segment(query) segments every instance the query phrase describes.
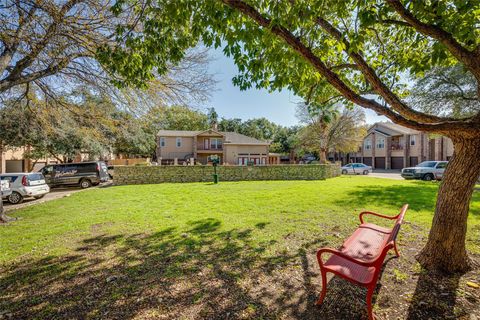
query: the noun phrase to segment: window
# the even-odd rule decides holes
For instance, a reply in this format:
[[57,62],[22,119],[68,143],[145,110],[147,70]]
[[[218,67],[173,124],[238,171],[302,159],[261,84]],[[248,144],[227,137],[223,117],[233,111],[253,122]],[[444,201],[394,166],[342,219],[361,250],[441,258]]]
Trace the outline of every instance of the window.
[[44,180],[44,176],[42,174],[38,173],[31,173],[28,175],[28,179],[29,181],[33,181]]
[[416,144],[416,135],[411,135],[410,138],[410,144],[411,146],[415,146]]
[[166,146],[166,142],[165,137],[160,137],[160,147],[164,147]]
[[433,168],[435,167],[437,163],[434,161],[426,161],[424,162],[419,163],[421,164],[416,165],[416,167]]
[[370,139],[366,139],[364,142],[365,151],[366,150],[370,150],[371,148],[371,141]]
[[383,138],[379,138],[376,144],[376,148],[381,149],[383,149],[385,146],[385,139]]
[[182,139],[181,137],[177,137],[176,140],[176,147],[178,148],[182,146]]
[[53,173],[53,166],[45,166],[41,171],[43,175],[49,175]]
[[438,169],[445,169],[447,166],[447,162],[439,162],[436,167]]
[[218,138],[212,138],[211,141],[211,149],[222,149],[222,139]]
[[2,179],[0,180],[5,180],[10,182],[11,183],[15,182],[18,177],[19,176],[4,176],[0,178]]

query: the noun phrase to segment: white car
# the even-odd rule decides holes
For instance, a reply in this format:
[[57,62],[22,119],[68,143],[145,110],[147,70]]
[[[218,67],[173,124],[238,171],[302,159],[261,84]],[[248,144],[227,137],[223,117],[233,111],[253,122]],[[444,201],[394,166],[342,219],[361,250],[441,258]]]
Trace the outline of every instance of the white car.
[[427,181],[438,180],[442,180],[444,172],[448,164],[448,161],[425,161],[413,167],[410,167],[402,169],[401,176],[405,179],[421,179]]
[[341,170],[342,174],[361,174],[366,175],[372,172],[372,167],[366,165],[362,163],[350,163],[346,165],[341,167]]
[[7,173],[0,175],[0,180],[4,181],[8,181],[10,184],[11,194],[6,197],[6,198],[10,203],[15,204],[21,203],[25,197],[33,197],[37,199],[42,198],[46,194],[50,192],[50,188],[46,183],[44,176],[40,173]]
[[2,200],[7,198],[11,193],[12,191],[10,187],[10,182],[6,180],[0,180],[0,195]]

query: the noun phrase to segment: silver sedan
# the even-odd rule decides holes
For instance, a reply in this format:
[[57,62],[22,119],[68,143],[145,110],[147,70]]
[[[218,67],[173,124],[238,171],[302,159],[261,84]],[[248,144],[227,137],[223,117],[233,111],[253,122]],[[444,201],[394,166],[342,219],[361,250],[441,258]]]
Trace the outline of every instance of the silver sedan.
[[350,163],[346,165],[341,167],[341,170],[342,174],[361,174],[366,175],[372,172],[372,167],[366,165],[362,163]]

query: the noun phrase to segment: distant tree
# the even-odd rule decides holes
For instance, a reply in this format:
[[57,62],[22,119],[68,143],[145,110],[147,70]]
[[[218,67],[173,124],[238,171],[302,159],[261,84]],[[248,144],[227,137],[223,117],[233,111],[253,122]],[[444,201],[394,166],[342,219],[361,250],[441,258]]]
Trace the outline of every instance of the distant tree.
[[173,106],[158,106],[149,110],[142,118],[146,125],[150,127],[152,131],[165,130],[205,130],[209,128],[209,117],[204,113],[185,106]]
[[[70,92],[87,87],[114,97],[117,103],[132,108],[136,106],[151,106],[161,103],[186,103],[203,102],[209,97],[215,82],[208,70],[209,57],[206,49],[193,49],[175,59],[171,59],[161,71],[161,75],[157,72],[144,73],[145,78],[140,82],[130,81],[134,72],[140,72],[141,59],[130,59],[128,63],[138,63],[134,69],[126,62],[117,62],[129,75],[114,74],[104,68],[100,60],[107,61],[110,57],[105,57],[105,48],[113,48],[116,44],[116,33],[120,30],[127,32],[139,27],[141,12],[131,7],[117,17],[110,8],[115,3],[110,0],[48,0],[44,1],[16,0],[7,0],[0,4],[0,101],[20,101],[36,95],[52,102],[61,102],[61,97]],[[138,90],[134,88],[142,88],[147,90]]]
[[58,161],[63,162],[74,157],[80,153],[88,153],[91,157],[101,156],[110,151],[111,142],[114,138],[117,126],[123,124],[118,121],[113,120],[111,116],[116,111],[116,107],[107,97],[95,96],[85,92],[81,92],[67,98],[62,98],[62,104],[66,108],[59,109],[42,100],[32,100],[24,101],[24,105],[10,104],[0,110],[0,126],[4,129],[0,131],[0,140],[9,147],[15,147],[32,146],[32,151],[25,156],[35,159],[46,157],[55,157]]
[[365,115],[364,111],[357,107],[353,108],[345,108],[339,113],[338,107],[328,106],[314,107],[303,104],[299,104],[297,108],[297,116],[302,123],[307,125],[299,131],[299,140],[301,145],[308,150],[317,152],[322,163],[327,162],[327,152],[346,152],[357,151],[364,134]]
[[239,133],[242,131],[242,127],[243,123],[241,119],[238,118],[228,119],[222,117],[218,124],[219,128],[220,131],[229,132],[235,132]]
[[212,107],[207,109],[207,114],[209,126],[212,127],[215,125],[218,125],[218,115],[215,109],[215,108]]
[[265,118],[256,118],[247,120],[243,123],[241,133],[255,138],[261,140],[267,141],[268,140],[272,140],[279,126]]
[[460,64],[449,67],[435,67],[425,73],[424,77],[417,79],[412,79],[415,80],[407,100],[416,108],[428,113],[433,113],[458,119],[464,117],[470,117],[480,112],[480,104],[478,87],[474,76]]
[[298,126],[287,127],[279,126],[276,131],[271,143],[270,147],[270,151],[276,153],[284,153],[288,154],[292,153],[296,150],[299,145],[298,140],[298,133],[302,127]]

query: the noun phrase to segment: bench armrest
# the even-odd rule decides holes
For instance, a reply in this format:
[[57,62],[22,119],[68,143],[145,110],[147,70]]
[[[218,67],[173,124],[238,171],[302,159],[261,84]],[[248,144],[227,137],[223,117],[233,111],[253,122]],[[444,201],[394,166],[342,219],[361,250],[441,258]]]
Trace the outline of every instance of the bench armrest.
[[345,254],[338,250],[330,248],[322,248],[317,251],[317,259],[319,263],[319,264],[322,268],[323,266],[322,254],[326,253],[336,255],[344,259],[359,265],[366,266],[372,266],[372,262],[364,262],[349,256]]
[[363,224],[364,222],[363,216],[366,215],[371,215],[375,216],[392,220],[397,219],[399,216],[399,214],[395,216],[390,216],[384,215],[377,213],[369,211],[363,211],[365,212],[361,212],[359,215],[360,222]]

